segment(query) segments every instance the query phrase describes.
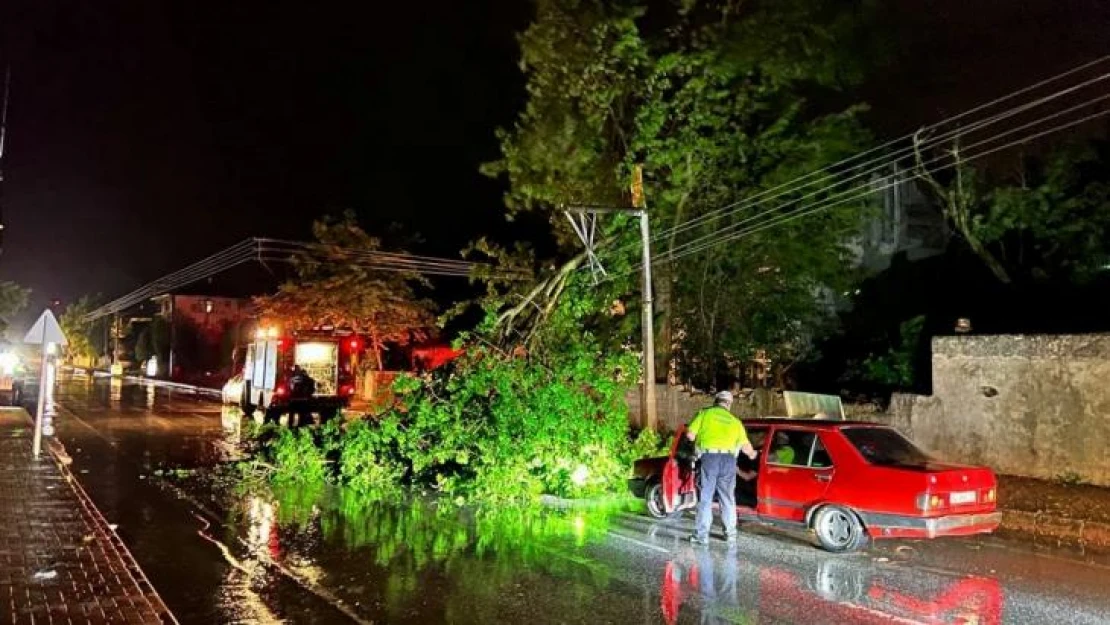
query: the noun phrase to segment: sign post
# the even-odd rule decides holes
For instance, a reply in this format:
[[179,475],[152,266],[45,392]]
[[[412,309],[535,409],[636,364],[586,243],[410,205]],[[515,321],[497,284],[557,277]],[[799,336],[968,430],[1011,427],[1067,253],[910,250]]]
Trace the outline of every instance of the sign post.
[[[47,385],[53,383],[54,377],[50,371],[51,366],[50,359],[58,347],[67,345],[67,340],[52,312],[48,308],[42,314],[24,338],[24,343],[41,345],[41,367],[34,425],[33,450],[34,457],[38,458],[41,452],[41,441],[43,433],[44,405],[47,399]],[[53,431],[52,424],[47,424],[47,435],[51,435]]]

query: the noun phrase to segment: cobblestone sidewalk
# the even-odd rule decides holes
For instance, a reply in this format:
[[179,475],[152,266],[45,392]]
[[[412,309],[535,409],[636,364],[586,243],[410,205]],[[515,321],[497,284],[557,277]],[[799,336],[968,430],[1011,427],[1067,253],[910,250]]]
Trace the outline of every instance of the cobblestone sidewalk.
[[46,448],[38,462],[31,458],[31,423],[23,409],[0,409],[0,623],[22,624],[171,624],[176,622],[121,541],[68,470]]

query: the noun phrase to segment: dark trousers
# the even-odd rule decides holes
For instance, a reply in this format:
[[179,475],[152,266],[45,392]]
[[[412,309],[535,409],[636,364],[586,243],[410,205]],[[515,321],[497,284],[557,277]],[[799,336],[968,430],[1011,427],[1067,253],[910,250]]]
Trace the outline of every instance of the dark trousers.
[[726,536],[732,536],[736,534],[737,518],[735,503],[736,457],[730,454],[716,453],[709,453],[701,455],[699,470],[699,498],[696,516],[696,536],[707,540],[712,523],[712,504],[715,493],[718,499]]

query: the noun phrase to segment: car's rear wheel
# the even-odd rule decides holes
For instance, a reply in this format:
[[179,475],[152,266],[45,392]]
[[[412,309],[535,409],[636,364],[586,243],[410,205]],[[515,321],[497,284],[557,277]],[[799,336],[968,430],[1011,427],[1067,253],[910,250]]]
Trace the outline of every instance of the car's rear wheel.
[[660,519],[670,518],[676,515],[676,512],[667,513],[664,501],[664,491],[661,482],[653,482],[648,485],[645,494],[645,498],[649,515],[655,518]]
[[851,552],[859,549],[867,542],[867,534],[857,515],[849,509],[838,505],[829,505],[821,508],[813,515],[811,526],[822,548],[831,552]]

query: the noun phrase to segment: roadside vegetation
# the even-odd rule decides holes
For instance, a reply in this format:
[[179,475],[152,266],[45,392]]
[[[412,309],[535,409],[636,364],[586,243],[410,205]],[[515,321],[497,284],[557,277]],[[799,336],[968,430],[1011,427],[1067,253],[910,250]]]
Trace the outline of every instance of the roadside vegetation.
[[[749,2],[537,0],[532,21],[519,38],[526,97],[518,118],[497,133],[501,152],[482,172],[505,183],[507,217],[548,219],[548,234],[510,248],[480,239],[464,255],[491,263],[472,277],[482,295],[447,312],[440,323],[477,312],[456,344],[465,354],[443,371],[398,379],[394,404],[364,420],[296,430],[269,428],[259,432],[260,466],[278,483],[335,483],[354,493],[389,497],[410,488],[461,502],[532,502],[544,495],[577,498],[622,492],[631,461],[660,447],[656,432],[632,433],[625,396],[640,383],[640,231],[631,217],[607,212],[587,228],[596,235],[587,251],[563,210],[566,206],[650,207],[655,257],[656,370],[700,390],[728,387],[759,361],[763,381],[782,387],[799,380],[811,390],[888,395],[892,389],[919,389],[928,375],[928,339],[965,314],[966,302],[944,294],[949,278],[967,270],[959,261],[933,272],[931,289],[905,275],[919,270],[897,261],[878,275],[866,275],[851,247],[877,207],[873,197],[837,202],[794,220],[785,209],[825,197],[791,182],[872,146],[861,86],[891,52],[873,27],[882,6],[870,0],[833,4],[807,0]],[[1014,298],[1045,282],[1101,284],[1106,278],[1107,151],[1103,145],[1022,161],[1018,181],[960,162],[957,143],[950,148],[958,166],[952,172],[929,169],[921,149],[909,166],[954,236],[943,259],[966,257]],[[363,366],[381,370],[384,344],[414,342],[428,333],[433,315],[422,276],[301,261],[294,280],[257,302],[264,313],[290,327],[346,326],[368,337],[374,356]],[[315,232],[322,248],[378,252],[382,244],[347,217],[318,222]]]
[[403,376],[395,383],[395,404],[381,413],[367,418],[296,429],[268,425],[257,432],[261,468],[277,483],[334,483],[369,497],[397,496],[404,488],[438,494],[458,503],[531,503],[546,495],[562,498],[580,498],[623,493],[632,460],[658,450],[661,438],[653,431],[631,432],[625,395],[637,384],[637,354],[629,349],[606,350],[585,319],[598,314],[600,294],[585,273],[567,279],[571,305],[555,306],[539,325],[531,318],[530,341],[508,351],[496,342],[505,320],[492,305],[484,327],[464,339],[466,353],[449,367],[425,376]]

